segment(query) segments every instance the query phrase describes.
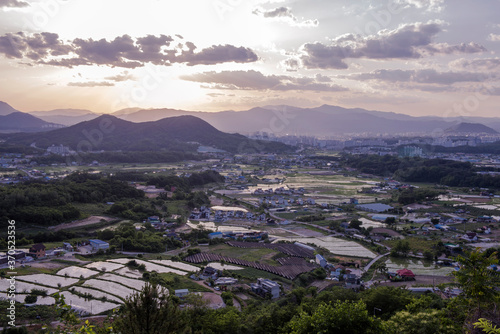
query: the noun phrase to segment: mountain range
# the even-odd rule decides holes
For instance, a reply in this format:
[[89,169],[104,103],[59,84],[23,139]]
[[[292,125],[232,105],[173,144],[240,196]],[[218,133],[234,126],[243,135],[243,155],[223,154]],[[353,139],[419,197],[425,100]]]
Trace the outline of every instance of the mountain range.
[[46,148],[52,145],[63,145],[77,151],[159,151],[163,150],[178,151],[195,151],[200,145],[212,147],[234,153],[263,152],[281,152],[293,150],[290,146],[280,143],[253,140],[239,134],[229,134],[220,131],[201,119],[191,116],[182,116],[166,118],[157,121],[137,123],[123,120],[111,115],[102,115],[92,120],[82,122],[72,126],[47,132],[33,134],[29,133],[17,133],[4,137],[7,144],[33,145],[39,148]]
[[[123,119],[135,122],[143,120],[156,120],[166,117],[185,115],[198,117],[208,122],[221,131],[228,131],[246,134],[250,134],[258,132],[265,132],[277,135],[300,135],[331,136],[337,134],[375,134],[386,133],[395,134],[410,133],[429,134],[442,132],[462,122],[485,123],[496,130],[500,130],[500,118],[444,118],[428,116],[424,117],[415,117],[398,113],[369,110],[358,108],[351,109],[328,105],[324,105],[316,108],[301,108],[286,106],[271,106],[259,107],[244,111],[223,111],[214,113],[189,111],[170,109],[148,109],[118,116]],[[475,129],[480,130],[480,126]]]
[[[355,108],[351,109],[328,105],[324,105],[314,108],[301,108],[283,105],[279,106],[265,106],[243,111],[230,111],[212,112],[190,111],[174,109],[147,109],[131,108],[115,111],[112,115],[124,120],[135,122],[157,121],[166,118],[178,116],[193,116],[201,119],[209,123],[220,131],[241,134],[266,133],[279,136],[286,135],[298,135],[329,136],[340,134],[362,134],[371,135],[383,133],[395,134],[412,133],[417,134],[448,133],[463,133],[466,128],[472,133],[500,131],[500,118],[465,117],[461,118],[446,118],[430,116],[420,117],[415,117],[403,114]],[[100,115],[84,109],[57,109],[48,111],[33,111],[28,114],[47,123],[39,122],[38,131],[45,131],[55,124],[70,126],[99,117]],[[0,115],[19,112],[4,102],[0,102]],[[476,127],[469,126],[459,129],[455,127],[461,123],[479,123]],[[14,132],[12,125],[9,129],[4,129],[0,121],[0,132]],[[28,131],[21,124],[17,131]],[[35,131],[31,126],[29,131]]]

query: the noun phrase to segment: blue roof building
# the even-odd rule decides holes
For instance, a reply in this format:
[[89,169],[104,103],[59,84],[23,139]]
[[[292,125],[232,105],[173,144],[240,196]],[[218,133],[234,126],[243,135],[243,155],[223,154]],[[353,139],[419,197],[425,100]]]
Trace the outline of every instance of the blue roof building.
[[90,239],[89,241],[92,248],[92,250],[107,249],[109,248],[109,243],[106,242],[101,240],[95,239]]

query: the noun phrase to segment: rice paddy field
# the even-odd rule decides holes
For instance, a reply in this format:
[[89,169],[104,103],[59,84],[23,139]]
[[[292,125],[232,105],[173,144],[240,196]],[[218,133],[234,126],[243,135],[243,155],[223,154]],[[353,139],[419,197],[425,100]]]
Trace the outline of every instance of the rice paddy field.
[[387,268],[389,272],[395,272],[398,270],[406,268],[411,270],[417,275],[424,275],[445,276],[450,274],[455,269],[451,266],[440,266],[436,265],[433,261],[427,261],[423,259],[411,259],[389,258],[385,263]]
[[326,249],[335,255],[339,255],[351,257],[366,258],[374,258],[378,255],[359,244],[353,241],[348,241],[341,239],[333,237],[318,237],[310,238],[292,237],[290,238],[278,238],[278,240],[282,240],[298,242],[305,244],[314,244],[318,246]]

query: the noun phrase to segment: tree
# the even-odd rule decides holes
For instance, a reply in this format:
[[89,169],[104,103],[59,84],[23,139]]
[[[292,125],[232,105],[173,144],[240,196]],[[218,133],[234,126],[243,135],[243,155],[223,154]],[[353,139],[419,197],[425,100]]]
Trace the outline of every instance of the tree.
[[338,301],[333,304],[321,303],[310,315],[303,311],[293,318],[289,323],[290,333],[296,334],[321,333],[353,334],[360,333],[381,333],[380,323],[370,316],[363,301],[350,302],[348,301],[344,302]]
[[384,223],[388,225],[388,226],[392,226],[396,224],[396,218],[394,217],[387,217],[384,221]]
[[124,304],[122,315],[112,324],[116,331],[123,334],[151,334],[180,333],[184,332],[187,326],[185,319],[181,310],[174,303],[172,299],[164,288],[146,283],[142,290],[128,297]]
[[410,250],[410,246],[408,241],[404,240],[398,240],[398,241],[395,247],[392,248],[391,252],[391,256],[398,256],[407,257]]
[[357,229],[359,230],[361,228],[362,222],[356,219],[352,220],[349,224],[349,228]]
[[436,310],[428,310],[430,311],[423,312],[411,313],[407,311],[401,311],[397,313],[384,323],[386,333],[391,334],[397,334],[401,333],[410,334],[432,334],[436,333],[447,334],[457,334],[461,332],[450,320],[445,317],[444,312]]
[[491,270],[491,266],[498,264],[498,259],[495,252],[489,255],[481,252],[479,247],[463,256],[459,255],[456,259],[460,265],[460,269],[452,273],[455,277],[463,292],[464,301],[470,303],[473,308],[478,313],[477,317],[481,318],[482,309],[492,304],[496,304],[500,295],[500,275],[497,271]]

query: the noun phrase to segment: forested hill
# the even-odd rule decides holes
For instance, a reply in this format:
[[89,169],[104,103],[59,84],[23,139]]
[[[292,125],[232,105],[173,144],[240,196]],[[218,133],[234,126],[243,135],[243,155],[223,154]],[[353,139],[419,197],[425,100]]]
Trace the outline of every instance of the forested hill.
[[479,170],[470,163],[441,159],[407,158],[400,158],[392,156],[364,155],[344,155],[342,161],[344,165],[356,169],[362,173],[366,173],[394,178],[400,181],[407,182],[414,182],[435,183],[449,186],[464,187],[475,187],[500,189],[500,177],[497,177],[485,174],[478,174]]
[[44,133],[30,134],[13,134],[7,138],[7,143],[29,145],[34,143],[37,147],[46,148],[52,145],[64,145],[78,151],[97,151],[101,150],[110,151],[152,151],[161,150],[186,151],[196,151],[199,145],[210,146],[232,153],[277,152],[291,151],[292,147],[281,143],[252,140],[242,135],[225,133],[218,130],[206,122],[196,117],[188,116],[171,117],[152,122],[136,123],[125,121],[110,115],[104,115],[92,120],[79,123],[73,126]]

